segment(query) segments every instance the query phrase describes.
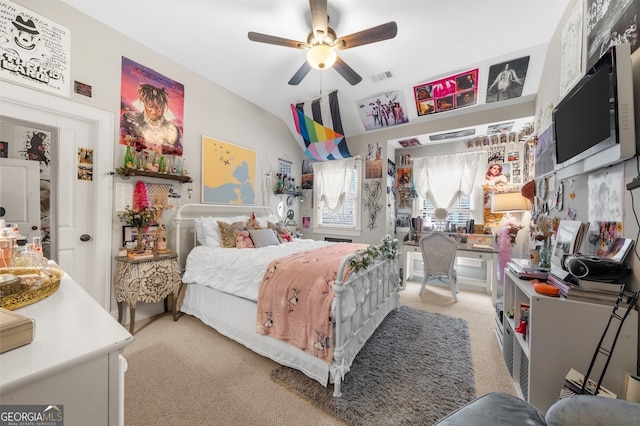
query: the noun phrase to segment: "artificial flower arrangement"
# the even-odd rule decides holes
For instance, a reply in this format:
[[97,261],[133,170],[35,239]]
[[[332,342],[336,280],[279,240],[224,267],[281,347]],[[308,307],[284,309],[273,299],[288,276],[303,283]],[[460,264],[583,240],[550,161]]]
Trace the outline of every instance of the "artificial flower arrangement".
[[155,220],[156,212],[154,208],[144,206],[141,209],[137,208],[131,208],[130,206],[126,206],[123,212],[117,216],[124,222],[129,226],[134,227],[138,229],[144,229],[153,224]]
[[357,254],[355,258],[350,261],[350,266],[354,272],[357,272],[361,269],[366,269],[375,259],[380,258],[393,259],[397,256],[398,246],[397,240],[392,239],[389,235],[385,235],[381,241],[381,245],[369,245],[366,250],[362,253]]
[[550,217],[547,215],[541,215],[532,221],[530,228],[531,232],[532,238],[540,242],[544,242],[548,240],[554,235],[557,230],[559,226],[559,219],[556,217]]
[[142,251],[143,247],[143,235],[149,225],[153,224],[157,221],[158,215],[158,209],[154,207],[149,207],[146,184],[138,180],[134,190],[134,204],[133,208],[127,205],[121,214],[118,215],[119,219],[128,225],[137,228],[137,237],[136,252]]
[[141,208],[131,208],[127,205],[122,213],[118,215],[120,220],[130,226],[137,228],[137,238],[136,251],[142,250],[142,240],[143,234],[149,226],[155,222],[156,212],[154,208],[145,206]]
[[539,248],[540,252],[540,266],[545,267],[550,267],[551,247],[551,238],[557,231],[560,221],[558,217],[550,217],[547,215],[540,215],[532,221],[530,228],[532,237],[536,242],[540,242]]

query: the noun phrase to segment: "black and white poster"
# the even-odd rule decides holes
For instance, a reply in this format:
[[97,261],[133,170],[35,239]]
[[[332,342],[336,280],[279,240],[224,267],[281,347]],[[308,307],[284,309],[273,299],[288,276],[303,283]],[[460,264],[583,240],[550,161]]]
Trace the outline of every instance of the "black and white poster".
[[597,61],[611,46],[623,43],[630,43],[632,53],[638,48],[638,14],[640,7],[640,0],[587,0],[586,24],[587,38],[587,69],[594,65]]
[[583,4],[579,1],[574,7],[568,20],[562,30],[561,56],[560,79],[560,91],[561,95],[565,94],[582,76],[582,51]]
[[487,103],[505,100],[518,97],[522,95],[528,68],[529,60],[528,56],[497,64],[492,65],[489,70],[488,82],[486,98]]
[[70,31],[66,28],[13,2],[6,0],[0,0],[0,76],[12,81],[65,96],[69,96],[70,88]]

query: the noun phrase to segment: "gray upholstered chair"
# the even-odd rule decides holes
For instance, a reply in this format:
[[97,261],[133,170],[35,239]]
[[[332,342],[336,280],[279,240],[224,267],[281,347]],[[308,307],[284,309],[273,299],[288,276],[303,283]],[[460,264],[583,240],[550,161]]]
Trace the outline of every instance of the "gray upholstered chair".
[[422,296],[428,280],[436,279],[447,283],[450,287],[455,302],[458,302],[457,295],[458,290],[457,285],[457,274],[455,268],[456,255],[458,246],[457,241],[441,232],[432,232],[421,237],[420,244],[424,267],[424,276],[422,286],[418,295]]
[[589,395],[575,395],[558,400],[547,411],[546,415],[530,404],[512,395],[501,392],[494,392],[481,396],[438,421],[435,425],[440,426],[511,426],[531,425],[548,426],[602,426],[606,425],[625,426],[637,425],[640,418],[640,404],[628,401]]

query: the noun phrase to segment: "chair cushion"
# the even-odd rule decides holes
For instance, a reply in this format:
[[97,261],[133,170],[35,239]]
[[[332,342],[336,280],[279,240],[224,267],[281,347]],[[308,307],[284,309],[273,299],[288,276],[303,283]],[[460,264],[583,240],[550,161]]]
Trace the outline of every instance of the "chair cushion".
[[528,425],[546,425],[543,414],[533,406],[522,400],[512,395],[502,392],[493,392],[482,396],[474,400],[443,418],[435,425],[444,426],[466,426],[471,425],[475,426]]

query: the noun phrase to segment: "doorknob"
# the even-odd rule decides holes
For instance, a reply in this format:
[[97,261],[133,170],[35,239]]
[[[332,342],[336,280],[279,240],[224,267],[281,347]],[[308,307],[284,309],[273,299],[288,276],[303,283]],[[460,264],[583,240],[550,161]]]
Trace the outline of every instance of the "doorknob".
[[80,236],[80,240],[84,242],[91,240],[91,236],[87,234],[84,234]]

